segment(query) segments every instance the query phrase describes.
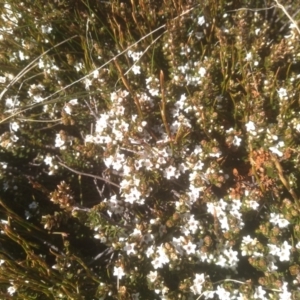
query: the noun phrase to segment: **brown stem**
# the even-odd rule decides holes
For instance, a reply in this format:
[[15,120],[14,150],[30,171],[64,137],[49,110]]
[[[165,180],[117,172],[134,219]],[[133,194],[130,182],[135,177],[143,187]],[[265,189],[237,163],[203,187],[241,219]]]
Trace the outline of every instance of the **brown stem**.
[[82,172],[75,170],[63,163],[59,157],[56,157],[61,161],[57,163],[59,164],[65,168],[71,171],[76,174],[84,176],[90,177],[101,180],[109,184],[117,187],[120,188],[120,185],[117,184],[102,177],[95,175]]
[[161,94],[161,103],[160,108],[163,122],[168,136],[170,141],[172,141],[172,139],[169,126],[167,122],[166,115],[165,110],[166,112],[166,103],[164,91],[164,74],[162,70],[160,72],[160,76]]
[[123,83],[126,88],[132,96],[133,98],[138,111],[138,114],[141,119],[143,119],[143,115],[139,101],[135,94],[131,88],[131,87],[129,83],[125,77],[121,68],[116,59],[114,61],[117,68],[121,77]]
[[296,194],[292,188],[291,188],[289,183],[287,179],[285,177],[283,173],[283,169],[280,163],[277,158],[274,154],[270,153],[271,158],[274,163],[276,168],[278,172],[279,177],[282,183],[291,195],[296,203],[298,207],[300,207],[298,198]]

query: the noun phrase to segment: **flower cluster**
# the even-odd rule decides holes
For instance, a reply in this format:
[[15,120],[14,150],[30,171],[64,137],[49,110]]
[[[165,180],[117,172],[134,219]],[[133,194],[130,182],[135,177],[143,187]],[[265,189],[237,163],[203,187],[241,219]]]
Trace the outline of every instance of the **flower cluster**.
[[[0,75],[1,93],[0,177],[2,188],[0,206],[10,220],[0,222],[3,245],[0,263],[1,295],[5,298],[9,294],[20,298],[30,295],[76,299],[79,290],[86,299],[296,299],[300,297],[300,225],[299,220],[300,136],[299,67],[300,63],[297,22],[290,25],[279,11],[279,6],[268,9],[251,0],[247,10],[233,2],[216,1],[208,5],[191,7],[187,0],[179,5],[165,1],[159,7],[149,1],[128,4],[100,1],[89,2],[87,7],[78,3],[74,5],[75,14],[70,15],[69,2],[37,6],[29,3],[2,3],[0,43],[3,71]],[[42,279],[36,281],[35,264]],[[19,251],[7,251],[11,244]],[[35,247],[39,240],[43,247]],[[156,30],[156,24],[165,24]],[[27,243],[29,230],[32,235]]]

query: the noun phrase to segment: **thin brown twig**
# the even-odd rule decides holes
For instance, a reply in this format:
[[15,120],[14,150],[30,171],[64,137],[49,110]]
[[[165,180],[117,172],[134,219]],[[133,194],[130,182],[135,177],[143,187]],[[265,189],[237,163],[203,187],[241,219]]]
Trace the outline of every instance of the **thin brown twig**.
[[161,103],[160,107],[162,119],[168,136],[170,141],[172,140],[170,129],[166,118],[166,103],[164,87],[164,74],[162,70],[160,72],[160,77],[161,95]]
[[300,30],[297,24],[293,18],[292,18],[283,5],[278,2],[278,0],[275,0],[275,1],[277,5],[275,6],[278,6],[284,13],[289,19],[295,27],[297,30],[300,36]]
[[78,36],[79,35],[75,35],[63,41],[52,47],[46,51],[36,58],[31,62],[15,76],[15,77],[3,90],[0,95],[0,101],[4,95],[12,85],[16,82],[24,75],[36,66],[37,64],[36,62],[43,56],[49,52],[53,49],[61,45]]
[[116,66],[121,77],[123,83],[126,88],[133,98],[138,111],[138,114],[141,119],[143,118],[143,115],[139,101],[136,95],[133,91],[129,83],[124,75],[122,70],[119,64],[115,58],[114,62]]
[[[64,91],[75,84],[82,81],[87,78],[90,77],[93,72],[103,69],[104,67],[113,61],[118,57],[122,55],[139,43],[156,32],[166,27],[167,25],[168,24],[164,24],[153,30],[151,32],[144,36],[136,42],[131,45],[124,50],[119,53],[91,72],[67,85],[44,98],[42,103],[38,103],[38,105],[42,105],[49,104],[45,101],[51,98],[55,95]],[[0,121],[0,124],[12,118],[21,113],[36,107],[36,105],[34,105],[22,110],[20,110],[9,116]],[[56,45],[41,55],[28,65],[25,69],[27,68],[37,60],[43,55],[50,51],[52,49],[73,38],[77,36],[78,35],[76,35],[61,43]],[[185,11],[181,14],[173,19],[174,20],[175,20],[187,14],[194,9],[200,5],[198,4]],[[9,86],[8,86],[1,92],[0,96],[0,100],[7,91],[10,86],[11,86],[11,82]],[[23,75],[21,71],[16,77]],[[160,35],[157,39],[161,37],[163,35]],[[166,29],[166,31],[164,33],[168,31]]]
[[57,157],[59,161],[58,164],[69,170],[74,173],[80,175],[97,179],[101,180],[109,184],[117,187],[120,188],[120,185],[117,184],[102,177],[95,175],[78,171],[70,167],[63,163],[59,157],[57,156],[55,157]]
[[265,8],[261,8],[257,9],[247,8],[245,7],[237,9],[225,11],[228,12],[235,12],[244,10],[256,12],[262,11],[269,10],[275,7],[276,7],[276,5],[272,5],[272,6]]
[[249,150],[249,159],[251,166],[253,174],[262,192],[265,193],[265,189],[260,179],[259,178],[257,173],[255,167],[256,164],[254,159],[253,156],[253,148],[251,143],[250,140],[248,145],[249,147],[250,152]]
[[270,153],[271,158],[274,163],[276,168],[278,172],[279,177],[282,183],[291,195],[299,208],[300,206],[299,200],[295,192],[290,186],[289,182],[288,181],[285,177],[283,171],[283,169],[280,163],[277,158],[274,154]]

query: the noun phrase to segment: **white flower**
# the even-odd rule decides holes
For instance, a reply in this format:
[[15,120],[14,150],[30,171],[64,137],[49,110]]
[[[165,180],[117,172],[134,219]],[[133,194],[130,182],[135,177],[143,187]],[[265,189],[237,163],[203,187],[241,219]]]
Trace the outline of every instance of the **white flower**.
[[235,269],[236,268],[239,261],[238,254],[238,252],[231,249],[231,248],[229,249],[225,249],[223,253],[226,257],[228,262],[227,261],[227,265],[229,265],[231,269]]
[[214,297],[215,291],[210,290],[212,291],[206,290],[208,291],[204,291],[202,294],[205,298],[206,299],[213,299]]
[[[194,164],[193,170],[202,170],[204,165],[205,164],[201,161],[199,159],[195,165]],[[211,157],[211,152],[210,155]],[[219,157],[218,155],[217,157]]]
[[134,62],[135,61],[138,61],[142,55],[144,53],[142,52],[134,52],[130,50],[128,52],[128,56],[132,58]]
[[80,62],[76,62],[74,66],[74,67],[78,73],[82,68],[83,70],[83,64]]
[[5,100],[5,104],[7,108],[12,109],[10,108],[15,108],[15,107],[19,106],[20,102],[21,101],[17,100],[17,97],[14,97],[14,99],[10,98],[8,98]]
[[149,247],[148,247],[146,251],[145,252],[145,253],[148,258],[154,254],[154,246],[152,245]]
[[159,94],[159,90],[157,89],[149,88],[148,86],[149,93],[153,96],[158,96]]
[[107,240],[108,239],[104,236],[99,234],[95,234],[94,237],[95,239],[100,240],[101,243],[105,244]]
[[242,205],[242,202],[238,199],[233,199],[231,205],[230,203],[230,208],[231,214],[235,211],[239,211]]
[[283,99],[287,99],[288,97],[287,98],[288,94],[287,96],[287,90],[285,88],[281,88],[277,91],[278,93],[278,95],[281,100]]
[[92,87],[92,80],[88,79],[90,78],[85,78],[83,82],[84,82],[86,90],[89,90],[90,88],[91,85]]
[[227,264],[226,258],[222,255],[220,255],[216,258],[215,263],[215,264],[223,268],[225,268]]
[[44,160],[44,163],[49,166],[52,166],[54,164],[52,163],[53,157],[49,155],[48,154]]
[[287,282],[283,282],[282,289],[282,293],[279,294],[280,300],[288,300],[292,299],[291,297],[291,295],[292,297],[291,292],[288,292],[287,287]]
[[127,252],[127,255],[130,255],[132,252],[132,254],[136,254],[136,250],[134,250],[135,243],[126,243],[126,244],[123,249]]
[[226,291],[223,287],[219,286],[217,287],[217,291],[214,292],[220,297],[218,298],[224,300],[228,300],[233,299],[230,296],[230,292]]
[[27,56],[24,55],[23,51],[19,51],[19,57],[21,61],[22,59],[22,61],[26,59],[29,59],[29,56],[25,55]]
[[39,102],[43,101],[43,97],[42,99],[41,94],[45,89],[45,87],[41,84],[35,85],[37,84],[32,84],[31,86],[30,84],[30,89],[28,91],[29,96],[34,98],[35,102]]
[[269,149],[272,153],[276,154],[280,157],[284,156],[283,155],[283,154],[280,150],[279,151],[277,147],[269,147]]
[[162,243],[157,249],[158,258],[157,256],[158,262],[158,266],[159,264],[161,268],[163,264],[165,264],[169,263],[170,260],[169,259],[166,253],[165,254],[165,250]]
[[64,108],[65,112],[69,115],[71,115],[72,111],[72,109],[70,105],[65,105]]
[[147,276],[147,277],[150,281],[151,282],[155,282],[155,281],[157,277],[157,271],[150,271],[150,272]]
[[220,199],[218,203],[218,206],[220,206],[222,210],[225,210],[228,204],[227,205],[227,201],[226,203],[223,199]]
[[289,221],[283,218],[279,218],[277,222],[277,223],[279,227],[279,228],[283,228],[287,227],[290,223]]
[[194,219],[194,215],[191,215],[190,218],[187,223],[188,227],[188,229],[191,233],[195,234],[198,229],[200,228],[199,221],[198,221]]
[[276,260],[274,256],[270,254],[269,253],[266,257],[268,265],[267,267],[269,272],[275,271],[279,268],[275,265]]
[[111,167],[115,170],[118,171],[120,171],[122,168],[123,164],[125,160],[125,155],[123,154],[117,153],[113,156],[110,156],[104,159],[104,162],[108,168]]
[[100,74],[99,70],[95,69],[97,70],[95,70],[92,72],[94,80],[95,78],[96,80],[99,76],[99,72]]
[[209,153],[210,158],[211,157],[215,157],[219,158],[222,154],[222,153],[223,152],[219,151],[215,153]]
[[270,222],[274,224],[274,225],[278,225],[280,228],[284,228],[288,226],[289,225],[289,221],[283,218],[281,214],[279,214],[271,213],[270,216]]
[[56,134],[55,145],[55,147],[59,147],[59,148],[63,146],[65,143],[65,141],[63,141],[60,135],[61,134]]
[[7,169],[8,164],[5,162],[0,162],[0,165],[2,169]]
[[114,271],[113,275],[118,277],[118,279],[120,279],[125,275],[124,271],[122,267],[114,267]]
[[182,108],[183,110],[186,102],[186,100],[187,98],[185,94],[182,94],[179,100],[175,103],[175,107],[182,110]]
[[249,236],[244,236],[242,240],[241,247],[242,252],[242,256],[250,255],[254,252],[248,249],[248,244],[250,249],[258,243],[256,242],[258,242],[256,238],[254,239],[253,239],[248,235]]
[[11,141],[13,142],[17,142],[19,139],[19,137],[18,137],[14,134],[10,136]]
[[85,139],[85,143],[93,143],[94,141],[94,137],[91,135],[86,135]]
[[25,210],[25,214],[24,212],[25,217],[27,220],[32,217],[32,215],[29,211]]
[[285,241],[284,242],[281,246],[280,248],[279,259],[281,261],[289,261],[290,259],[290,251],[292,248],[292,246],[287,243],[289,242]]
[[218,218],[222,229],[225,229],[223,230],[228,231],[230,229],[227,216],[225,215],[220,215]]
[[250,121],[249,122],[245,124],[247,132],[248,131],[249,132],[254,131],[254,133],[256,129],[255,126],[254,122]]
[[147,77],[149,78],[145,78],[147,79],[145,80],[147,85],[149,85],[147,84],[153,81],[152,77]]
[[178,238],[173,237],[172,243],[175,248],[176,252],[181,255],[183,255],[182,244],[183,246],[184,238],[182,236]]
[[246,200],[246,203],[247,207],[251,208],[251,209],[255,210],[259,207],[259,203],[253,200]]
[[271,244],[267,244],[267,245],[269,249],[269,254],[276,256],[279,256],[280,254],[280,248],[275,245]]
[[151,262],[155,270],[156,269],[164,267],[163,266],[163,265],[159,258],[157,257],[153,260],[151,261],[153,262]]
[[16,288],[13,286],[9,286],[11,287],[8,287],[7,291],[11,296],[16,292]]
[[188,244],[184,245],[183,248],[185,250],[187,254],[188,255],[195,254],[195,250],[197,246],[198,245],[191,243],[189,240]]
[[141,74],[140,70],[140,66],[134,65],[131,70],[132,70],[132,71],[135,75],[140,74]]
[[39,205],[38,202],[33,201],[30,205],[29,203],[29,209],[33,210],[37,209]]
[[215,208],[215,207],[214,203],[210,202],[208,202],[207,205],[207,212],[208,212],[214,215],[215,211],[216,211]]
[[200,77],[204,77],[206,73],[206,72],[205,68],[201,67],[200,68],[198,72],[200,75]]
[[250,52],[249,51],[246,55],[246,59],[247,61],[251,61],[252,59],[252,53]]
[[202,287],[205,281],[205,277],[204,273],[200,274],[196,274],[195,276],[195,279],[193,281],[193,286],[191,286],[191,289],[194,294],[194,295],[198,295],[201,294],[202,290]]
[[11,130],[16,131],[18,131],[19,127],[20,127],[18,123],[17,122],[13,122],[9,125],[11,125]]
[[45,34],[51,33],[51,32],[53,28],[51,26],[47,25],[42,25],[41,27],[42,33],[47,33]]
[[233,145],[239,147],[241,144],[242,139],[237,136],[234,136],[233,143]]
[[33,98],[36,103],[39,103],[43,101],[45,99],[40,95],[34,95]]
[[154,239],[154,235],[149,233],[146,233],[142,238],[142,242],[146,243],[147,244],[151,243]]
[[172,166],[170,166],[164,170],[164,177],[168,179],[170,179],[170,178],[175,176],[176,168]]
[[201,27],[204,23],[205,25],[205,20],[204,16],[202,16],[198,18],[198,23]]
[[253,297],[255,298],[253,299],[259,299],[259,300],[263,299],[267,299],[263,296],[266,294],[266,291],[262,289],[262,288],[260,285],[259,287],[255,289],[255,292]]
[[122,214],[124,211],[124,207],[120,204],[122,203],[121,201],[116,199],[116,195],[113,196],[108,200],[105,199],[104,202],[108,202],[107,203],[111,212],[117,214]]

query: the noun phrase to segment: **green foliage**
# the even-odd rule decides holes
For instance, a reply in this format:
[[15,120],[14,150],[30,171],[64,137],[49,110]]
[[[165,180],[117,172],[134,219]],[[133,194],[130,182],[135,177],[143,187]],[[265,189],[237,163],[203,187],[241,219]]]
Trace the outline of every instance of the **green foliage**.
[[63,0],[59,1],[10,1],[1,2],[0,69],[0,135],[0,216],[0,295],[1,299],[141,299],[197,299],[220,298],[226,294],[238,297],[267,299],[264,291],[274,298],[296,299],[299,287],[299,256],[300,166],[299,37],[297,5],[285,2],[285,9],[272,1],[205,1],[201,4],[183,0],[146,1],[142,0],[118,1]]

